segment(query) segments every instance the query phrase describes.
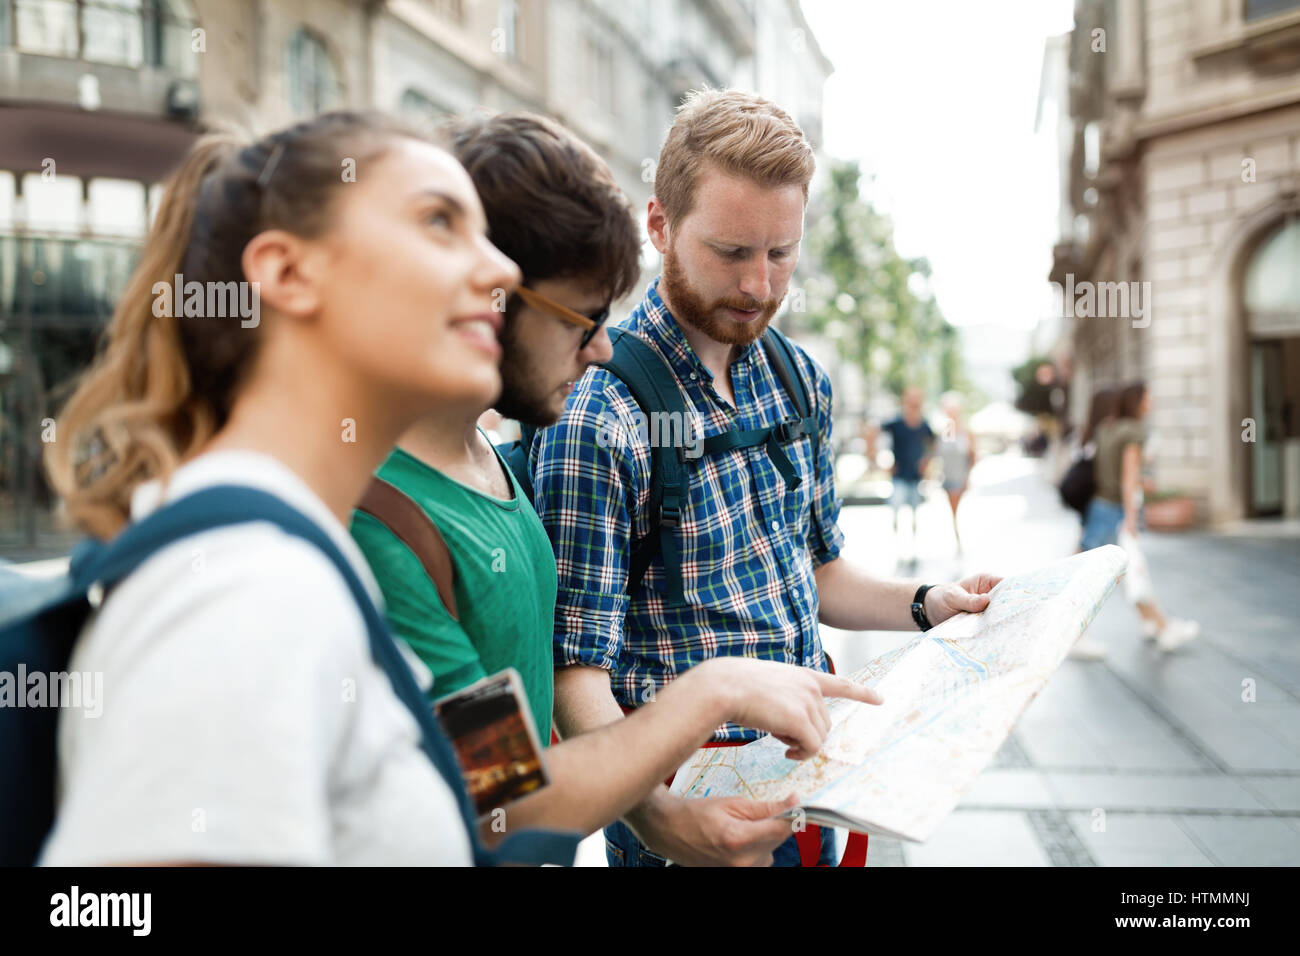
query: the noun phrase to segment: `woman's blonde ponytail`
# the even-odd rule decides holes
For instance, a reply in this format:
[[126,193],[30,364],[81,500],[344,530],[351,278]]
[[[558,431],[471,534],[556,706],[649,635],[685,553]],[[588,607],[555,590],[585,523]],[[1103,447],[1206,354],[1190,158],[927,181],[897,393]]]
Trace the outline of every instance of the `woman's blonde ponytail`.
[[216,419],[209,404],[192,393],[190,373],[174,309],[155,309],[154,283],[172,283],[174,275],[182,271],[193,221],[196,198],[203,178],[236,152],[240,145],[228,137],[209,137],[197,143],[168,183],[139,262],[107,328],[104,349],[82,379],[57,420],[56,439],[47,450],[47,472],[72,521],[99,538],[111,537],[128,519],[131,492],[140,481],[168,475],[186,454],[213,434]]

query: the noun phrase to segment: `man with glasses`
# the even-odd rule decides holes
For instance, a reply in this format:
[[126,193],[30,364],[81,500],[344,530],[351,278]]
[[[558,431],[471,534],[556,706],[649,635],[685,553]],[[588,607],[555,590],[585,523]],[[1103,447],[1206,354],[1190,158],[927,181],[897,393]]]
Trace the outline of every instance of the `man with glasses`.
[[516,291],[523,303],[540,311],[553,315],[561,320],[585,330],[578,344],[579,351],[585,349],[604,324],[610,313],[609,305],[590,315],[583,315],[522,285]]
[[[476,423],[487,405],[445,403],[402,436],[354,518],[351,530],[377,577],[393,627],[435,674],[434,698],[443,696],[509,666],[519,671],[542,743],[551,741],[556,570],[550,541],[527,496]],[[612,300],[627,294],[639,276],[640,235],[626,200],[601,159],[561,127],[539,116],[508,114],[454,125],[451,145],[479,191],[493,242],[519,265],[525,282],[507,301],[501,330],[503,391],[495,406],[500,413],[538,428],[560,417],[567,396],[589,365],[608,360],[613,348],[603,329]],[[540,826],[591,832],[631,809],[729,718],[769,730],[790,744],[793,757],[815,754],[827,726],[823,693],[876,702],[876,694],[837,678],[771,662],[728,660],[701,667],[632,719],[566,740],[548,751],[550,786],[506,808],[506,829]],[[771,820],[785,805],[757,801],[737,806],[738,818],[771,831],[771,847],[783,840],[789,824]],[[395,499],[446,542],[437,551],[414,525],[387,519],[374,489],[391,504]],[[439,572],[438,554],[445,554],[451,569]],[[767,850],[760,843],[751,855],[759,863]]]

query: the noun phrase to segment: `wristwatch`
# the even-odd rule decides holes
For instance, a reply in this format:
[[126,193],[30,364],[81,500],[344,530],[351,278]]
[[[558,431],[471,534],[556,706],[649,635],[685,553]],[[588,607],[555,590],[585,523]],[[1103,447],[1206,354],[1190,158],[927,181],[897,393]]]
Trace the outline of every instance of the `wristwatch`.
[[911,614],[918,628],[922,631],[927,631],[933,627],[927,616],[924,605],[926,594],[936,585],[923,585],[917,590],[911,605]]

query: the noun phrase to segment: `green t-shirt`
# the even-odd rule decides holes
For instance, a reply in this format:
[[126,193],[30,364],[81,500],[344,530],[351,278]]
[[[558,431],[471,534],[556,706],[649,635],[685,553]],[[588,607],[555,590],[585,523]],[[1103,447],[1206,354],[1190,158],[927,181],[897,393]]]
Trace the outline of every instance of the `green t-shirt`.
[[1146,438],[1146,426],[1138,419],[1119,419],[1102,424],[1097,431],[1097,449],[1094,464],[1094,472],[1097,497],[1112,503],[1121,504],[1122,462],[1124,448],[1131,444],[1143,445]]
[[391,626],[414,650],[435,675],[434,698],[445,696],[507,666],[519,671],[543,746],[550,744],[553,696],[552,634],[557,582],[553,551],[543,525],[505,463],[500,462],[513,487],[513,500],[502,500],[463,485],[397,447],[379,468],[376,474],[405,493],[427,512],[442,534],[452,555],[459,622],[451,617],[415,554],[382,524],[367,514],[354,512],[350,531],[368,560],[383,593]]

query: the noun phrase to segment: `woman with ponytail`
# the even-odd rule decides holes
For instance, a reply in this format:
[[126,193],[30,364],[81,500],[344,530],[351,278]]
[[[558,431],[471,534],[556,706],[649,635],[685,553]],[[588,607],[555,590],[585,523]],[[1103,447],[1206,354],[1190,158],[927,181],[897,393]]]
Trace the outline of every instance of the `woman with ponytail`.
[[[518,270],[487,241],[482,210],[467,174],[450,155],[394,121],[360,114],[329,114],[247,145],[216,137],[198,143],[171,180],[133,278],[108,328],[103,350],[60,415],[48,469],[73,522],[104,540],[162,506],[201,489],[234,484],[269,492],[315,522],[344,555],[377,604],[381,593],[346,528],[352,509],[399,435],[431,407],[499,388],[496,302],[518,283]],[[60,718],[58,815],[41,860],[50,864],[167,863],[321,864],[470,862],[470,842],[452,792],[420,748],[419,728],[369,654],[366,623],[337,566],[314,546],[266,522],[247,522],[200,533],[160,550],[108,594],[77,642],[71,669],[104,676],[102,715]],[[213,303],[252,302],[252,310],[212,309]]]

